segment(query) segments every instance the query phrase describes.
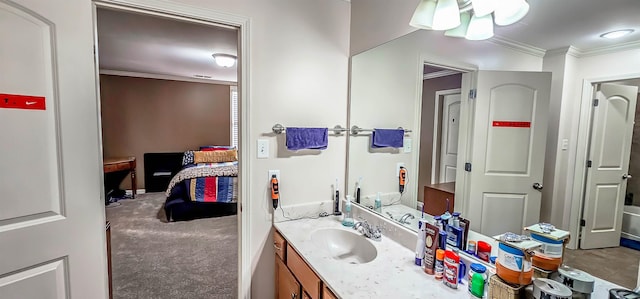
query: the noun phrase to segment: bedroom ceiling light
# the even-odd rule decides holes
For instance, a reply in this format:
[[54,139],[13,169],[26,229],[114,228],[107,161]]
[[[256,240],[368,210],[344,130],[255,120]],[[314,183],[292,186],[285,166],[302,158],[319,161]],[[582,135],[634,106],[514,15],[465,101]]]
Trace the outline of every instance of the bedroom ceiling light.
[[216,53],[212,55],[217,65],[223,67],[228,68],[234,66],[236,62],[236,56],[228,54],[227,54]]
[[634,30],[632,29],[624,29],[622,30],[617,30],[605,33],[601,35],[600,36],[600,37],[610,39],[614,39],[619,38],[625,36],[634,32]]
[[482,40],[490,38],[494,35],[494,24],[501,26],[510,25],[521,20],[528,12],[530,7],[526,0],[510,0],[506,1],[494,0],[421,0],[416,9],[409,24],[414,27],[421,29],[434,30],[447,30],[444,35],[455,37],[462,37],[472,40]]

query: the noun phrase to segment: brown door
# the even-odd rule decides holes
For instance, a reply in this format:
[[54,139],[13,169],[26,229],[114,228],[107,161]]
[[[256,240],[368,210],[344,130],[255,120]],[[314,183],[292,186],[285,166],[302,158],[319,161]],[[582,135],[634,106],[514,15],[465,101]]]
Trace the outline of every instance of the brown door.
[[286,266],[280,259],[276,259],[277,283],[277,299],[301,299],[300,293],[300,285],[297,281],[293,275]]

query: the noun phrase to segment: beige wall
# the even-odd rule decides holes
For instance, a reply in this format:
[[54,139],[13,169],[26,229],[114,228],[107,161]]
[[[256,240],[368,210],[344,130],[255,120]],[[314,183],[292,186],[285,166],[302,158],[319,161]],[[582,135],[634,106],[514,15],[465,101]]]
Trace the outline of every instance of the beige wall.
[[433,161],[432,162],[433,148],[433,141],[435,106],[435,95],[437,91],[452,89],[461,88],[462,78],[462,73],[454,75],[426,80],[423,80],[422,105],[420,137],[419,175],[418,180],[418,201],[423,201],[424,195],[424,186],[431,183],[431,176]]
[[[202,145],[230,145],[230,86],[223,85],[116,76],[100,75],[100,87],[104,157],[135,156],[137,161],[138,188],[144,188],[144,153],[175,152],[196,149]],[[122,187],[130,189],[130,180],[124,179]]]
[[[630,158],[629,169],[628,173],[633,174],[640,174],[640,105],[636,105],[635,121],[633,130],[632,143]],[[626,192],[635,194],[634,195],[633,205],[640,206],[640,184],[636,183],[628,183]],[[637,102],[640,102],[640,93],[637,98]]]

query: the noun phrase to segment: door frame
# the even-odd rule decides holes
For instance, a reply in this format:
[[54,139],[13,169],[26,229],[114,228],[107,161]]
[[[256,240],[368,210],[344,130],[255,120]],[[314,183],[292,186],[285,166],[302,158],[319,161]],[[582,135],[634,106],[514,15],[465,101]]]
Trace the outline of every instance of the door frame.
[[[419,191],[419,164],[420,154],[421,132],[422,124],[421,119],[423,102],[422,98],[424,77],[424,65],[427,64],[441,68],[452,70],[462,73],[461,94],[461,120],[462,122],[464,118],[467,125],[472,125],[470,119],[474,115],[468,110],[474,110],[473,103],[469,101],[468,97],[462,94],[467,94],[475,82],[475,77],[473,73],[479,70],[478,66],[425,52],[421,52],[416,65],[415,73],[417,78],[416,82],[415,111],[414,115],[413,142],[414,148],[411,154],[411,165],[418,170],[409,172],[408,182],[417,182],[411,187],[416,195],[410,202],[403,202],[410,206],[417,207]],[[460,184],[456,183],[456,203],[461,203],[455,206],[463,208],[458,210],[463,211],[466,196],[465,194],[468,190],[467,186],[466,173]],[[460,159],[469,159],[470,149],[465,143],[463,146],[459,143],[459,148],[458,163],[460,166]],[[461,123],[460,133],[464,133],[468,132],[468,128],[463,128],[463,123]],[[456,182],[461,181],[456,177]],[[466,115],[463,111],[467,111]]]
[[583,209],[585,197],[586,180],[587,168],[586,163],[588,155],[590,136],[591,138],[591,126],[593,115],[592,104],[593,106],[594,85],[632,79],[640,78],[640,73],[626,74],[594,78],[584,78],[582,86],[582,93],[580,105],[580,113],[577,120],[578,124],[578,130],[574,163],[573,168],[574,173],[573,178],[573,183],[571,189],[571,198],[569,214],[569,231],[573,237],[568,244],[567,248],[574,249],[578,249],[579,238],[581,231],[580,221],[583,216]]
[[[437,154],[442,141],[437,138],[441,138],[438,133],[440,131],[442,124],[442,116],[443,116],[440,112],[441,106],[445,96],[455,94],[461,94],[461,88],[456,88],[454,89],[439,90],[435,92],[434,122],[434,126],[432,150],[432,161],[431,180],[431,184],[435,184],[440,179],[436,179],[436,169],[440,168],[439,162],[437,166],[435,163],[437,161],[441,161],[437,158],[441,157],[441,152],[440,155]],[[440,174],[438,170],[438,178]]]
[[[239,72],[237,86],[239,94],[239,170],[238,222],[238,247],[240,251],[238,259],[238,298],[250,298],[251,282],[251,242],[250,237],[251,201],[242,199],[249,198],[251,173],[249,152],[250,148],[249,136],[250,120],[250,79],[249,75],[250,63],[250,17],[237,15],[215,10],[182,4],[174,2],[167,2],[159,0],[93,0],[93,21],[96,74],[96,90],[100,91],[97,37],[97,24],[96,17],[97,8],[108,8],[165,17],[210,25],[237,27],[239,36],[238,59],[238,68]],[[100,106],[100,95],[98,91],[96,99],[98,110],[96,111],[99,120],[101,115]],[[102,140],[100,139],[100,147],[102,150]]]

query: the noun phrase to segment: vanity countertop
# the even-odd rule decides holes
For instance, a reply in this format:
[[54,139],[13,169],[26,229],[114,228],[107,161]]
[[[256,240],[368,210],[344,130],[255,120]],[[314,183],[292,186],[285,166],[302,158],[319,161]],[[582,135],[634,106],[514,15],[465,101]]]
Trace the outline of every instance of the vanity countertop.
[[[304,219],[273,223],[275,227],[289,243],[315,271],[334,293],[341,298],[454,298],[467,299],[469,296],[466,285],[458,285],[458,289],[452,289],[446,286],[440,281],[435,280],[434,276],[424,273],[422,268],[414,265],[414,252],[384,236],[381,241],[366,240],[373,244],[377,250],[377,257],[372,262],[361,264],[350,264],[336,260],[327,255],[323,249],[319,249],[311,240],[312,233],[318,229],[333,228],[355,231],[341,225],[339,217],[331,216],[325,218],[313,219]],[[608,298],[608,289],[620,287],[600,279],[596,278],[594,292],[591,298]]]

